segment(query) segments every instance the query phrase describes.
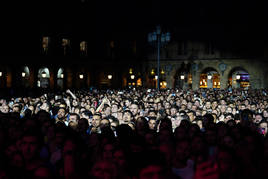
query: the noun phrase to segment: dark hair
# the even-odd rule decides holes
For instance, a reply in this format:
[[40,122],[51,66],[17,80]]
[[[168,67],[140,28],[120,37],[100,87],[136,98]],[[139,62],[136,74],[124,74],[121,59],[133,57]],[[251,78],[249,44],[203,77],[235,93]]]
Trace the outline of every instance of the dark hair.
[[241,111],[240,118],[242,121],[250,121],[253,120],[249,117],[253,115],[253,112],[252,111],[248,109],[243,109],[245,110]]
[[123,116],[125,113],[128,113],[132,116],[130,117],[133,118],[133,115],[131,111],[130,110],[126,110],[123,112]]
[[226,113],[225,112],[224,117],[231,116],[232,120],[234,117],[235,116],[231,113]]
[[70,113],[70,116],[76,116],[77,120],[81,119],[80,118],[80,116],[76,113]]
[[90,118],[91,117],[93,116],[92,112],[88,110],[86,110],[82,112],[82,114]]

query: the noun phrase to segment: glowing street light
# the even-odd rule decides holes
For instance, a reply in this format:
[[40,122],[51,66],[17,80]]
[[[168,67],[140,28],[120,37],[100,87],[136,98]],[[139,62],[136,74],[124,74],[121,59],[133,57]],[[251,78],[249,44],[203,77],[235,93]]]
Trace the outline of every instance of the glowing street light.
[[2,77],[2,72],[0,72],[0,77]]
[[110,81],[112,79],[112,75],[109,75],[107,76]]
[[212,79],[212,75],[210,74],[208,74],[207,77],[210,81]]
[[129,74],[132,74],[133,72],[132,68],[129,69]]
[[131,75],[130,78],[133,80],[135,77],[135,75]]
[[81,73],[79,76],[80,79],[83,79],[84,77],[83,73],[82,75]]
[[236,76],[237,81],[238,79],[239,81],[241,77],[238,73]]
[[167,44],[170,40],[170,34],[169,32],[165,33],[164,34],[161,30],[161,27],[159,26],[157,26],[155,31],[151,33],[148,34],[148,42],[152,44],[155,44],[156,41],[157,45],[157,90],[159,91],[160,86],[160,82],[158,76],[159,78],[160,72],[160,47],[164,45],[165,44]]
[[42,72],[41,76],[43,77],[41,78],[46,78],[46,76],[47,76],[45,72]]
[[63,79],[64,78],[64,74],[62,74],[59,76]]
[[23,72],[21,73],[22,77],[25,77],[27,75],[25,74],[27,73]]
[[181,80],[184,80],[185,78],[186,77],[182,74],[180,77]]

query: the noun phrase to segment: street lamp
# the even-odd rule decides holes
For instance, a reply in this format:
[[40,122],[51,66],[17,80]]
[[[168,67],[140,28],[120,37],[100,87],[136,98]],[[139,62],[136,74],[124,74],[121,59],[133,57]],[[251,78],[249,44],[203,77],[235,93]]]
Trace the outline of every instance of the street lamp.
[[135,75],[132,75],[130,77],[133,81],[135,77]]
[[46,72],[42,72],[41,76],[42,74],[42,78],[46,78]]
[[185,78],[184,74],[183,73],[180,77],[181,80],[184,80]]
[[158,76],[157,81],[157,90],[159,90],[160,84],[159,78],[160,64],[160,47],[166,44],[170,41],[170,34],[169,32],[165,33],[163,33],[161,32],[161,28],[159,25],[155,28],[157,29],[153,32],[148,34],[148,42],[152,44],[155,44],[156,41],[157,45],[157,78]]
[[0,72],[0,77],[2,77],[2,72]]
[[80,79],[83,79],[84,77],[83,73],[82,75],[81,73],[79,76]]
[[236,80],[237,88],[240,88],[241,83],[240,85],[241,80],[240,82],[241,76],[240,74],[236,74]]
[[212,75],[209,73],[207,76],[207,77],[210,81],[212,79]]
[[108,79],[111,80],[112,79],[112,75],[108,75]]
[[21,74],[23,78],[27,75],[25,74],[27,73],[23,72]]
[[64,74],[62,74],[59,76],[63,79],[64,78]]

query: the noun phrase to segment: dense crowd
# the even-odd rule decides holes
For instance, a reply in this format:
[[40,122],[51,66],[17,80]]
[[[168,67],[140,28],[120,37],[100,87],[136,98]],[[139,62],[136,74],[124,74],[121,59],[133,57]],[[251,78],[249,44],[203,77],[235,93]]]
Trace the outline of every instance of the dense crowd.
[[0,178],[43,178],[62,178],[125,179],[140,179],[169,178],[193,179],[264,178],[268,178],[268,143],[267,136],[268,102],[267,89],[256,90],[250,89],[246,90],[229,88],[225,90],[203,89],[195,90],[169,89],[157,91],[153,89],[99,90],[69,90],[59,93],[47,93],[37,97],[30,97],[26,96],[0,100]]

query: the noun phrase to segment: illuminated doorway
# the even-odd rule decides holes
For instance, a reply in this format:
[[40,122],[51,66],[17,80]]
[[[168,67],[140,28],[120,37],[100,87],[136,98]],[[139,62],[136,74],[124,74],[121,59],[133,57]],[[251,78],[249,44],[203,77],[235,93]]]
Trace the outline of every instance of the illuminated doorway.
[[21,72],[20,76],[21,74],[21,86],[26,88],[30,86],[29,77],[30,79],[30,71],[28,66],[23,66]]
[[57,88],[62,89],[64,88],[64,81],[65,75],[64,77],[64,72],[63,68],[59,68],[59,69],[57,73]]
[[50,73],[48,68],[45,67],[40,69],[39,68],[38,75],[37,87],[45,88],[49,88],[49,85]]
[[248,88],[250,85],[250,81],[249,83],[250,77],[250,76],[248,72],[244,69],[240,67],[235,67],[237,68],[233,68],[230,72],[228,76],[228,85],[232,87],[233,88]]
[[219,89],[221,84],[220,83],[220,74],[213,68],[207,68],[201,73],[200,78],[199,84],[200,88],[208,88]]

